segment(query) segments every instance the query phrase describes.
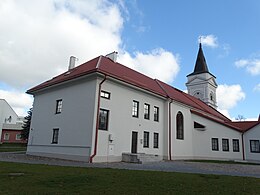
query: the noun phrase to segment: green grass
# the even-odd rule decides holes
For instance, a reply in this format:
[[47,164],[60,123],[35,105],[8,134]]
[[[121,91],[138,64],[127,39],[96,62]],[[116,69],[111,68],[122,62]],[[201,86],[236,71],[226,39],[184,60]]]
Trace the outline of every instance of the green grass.
[[209,163],[213,163],[228,164],[237,164],[252,165],[260,165],[260,163],[243,162],[232,161],[230,160],[225,161],[221,160],[188,160],[186,161],[193,162],[198,162]]
[[27,145],[28,144],[20,143],[2,143],[4,144],[0,144],[0,152],[11,152],[22,151],[26,151]]
[[119,170],[115,169],[87,168],[68,167],[41,165],[35,165],[14,163],[0,162],[0,194],[249,194],[251,195],[260,193],[260,179],[254,178],[213,175],[193,174],[168,172],[148,171]]

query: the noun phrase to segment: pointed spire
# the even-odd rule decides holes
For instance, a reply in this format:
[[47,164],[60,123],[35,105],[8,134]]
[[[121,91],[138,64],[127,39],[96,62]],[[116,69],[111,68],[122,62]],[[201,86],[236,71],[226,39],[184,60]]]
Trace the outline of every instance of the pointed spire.
[[205,72],[209,72],[205,58],[203,52],[201,42],[199,45],[199,49],[197,57],[195,66],[193,74],[203,73]]

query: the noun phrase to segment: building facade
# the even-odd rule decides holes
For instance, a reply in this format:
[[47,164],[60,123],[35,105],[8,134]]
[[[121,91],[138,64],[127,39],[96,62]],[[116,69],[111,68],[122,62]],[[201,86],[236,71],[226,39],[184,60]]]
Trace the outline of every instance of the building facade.
[[3,143],[26,143],[26,140],[22,140],[21,138],[21,134],[23,121],[24,118],[23,117],[19,117],[5,99],[0,99],[0,144]]
[[[33,113],[27,150],[27,154],[86,161],[91,162],[110,162],[121,161],[123,153],[141,153],[154,155],[161,159],[169,160],[186,159],[215,159],[238,160],[260,160],[260,120],[256,121],[235,123],[216,110],[216,85],[215,78],[208,70],[201,46],[200,46],[194,72],[188,76],[187,86],[189,95],[159,80],[150,78],[123,65],[116,62],[116,53],[98,57],[76,67],[71,63],[68,71],[41,84],[27,91],[27,93],[34,95]],[[201,83],[202,87],[197,84]]]

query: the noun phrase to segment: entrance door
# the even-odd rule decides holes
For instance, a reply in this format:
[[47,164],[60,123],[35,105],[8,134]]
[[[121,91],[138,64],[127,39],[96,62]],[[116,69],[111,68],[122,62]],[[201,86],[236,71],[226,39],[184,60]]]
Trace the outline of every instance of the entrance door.
[[134,132],[133,130],[132,135],[132,142],[131,153],[137,153],[137,144],[138,132]]

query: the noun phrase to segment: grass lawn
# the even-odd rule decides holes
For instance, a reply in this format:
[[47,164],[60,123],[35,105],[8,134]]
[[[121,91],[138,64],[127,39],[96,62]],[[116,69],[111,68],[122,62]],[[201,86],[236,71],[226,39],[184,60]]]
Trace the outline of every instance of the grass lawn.
[[0,194],[249,194],[251,195],[260,193],[260,179],[255,178],[226,176],[212,175],[194,174],[168,172],[148,171],[119,170],[115,169],[66,167],[42,165],[35,165],[15,163],[0,162]]
[[3,143],[5,144],[0,144],[0,152],[9,152],[22,151],[26,151],[27,144],[9,143]]

